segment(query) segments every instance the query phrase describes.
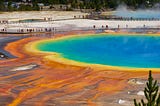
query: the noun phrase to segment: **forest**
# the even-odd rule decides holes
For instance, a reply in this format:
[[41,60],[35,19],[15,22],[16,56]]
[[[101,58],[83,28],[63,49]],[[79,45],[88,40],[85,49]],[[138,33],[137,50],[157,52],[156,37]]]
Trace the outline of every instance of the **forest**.
[[[131,9],[135,9],[142,8],[140,9],[152,8],[156,7],[160,8],[160,0],[0,0],[0,10],[3,11],[8,11],[21,10],[19,11],[28,10],[39,10],[39,6],[38,5],[39,3],[43,3],[46,6],[59,4],[70,5],[72,10],[77,9],[92,9],[96,11],[101,11],[112,10],[116,9],[119,5],[124,4],[129,8]],[[18,2],[33,4],[31,5],[22,4],[18,7],[15,7],[11,4],[16,3],[20,3]],[[8,4],[5,4],[6,3]]]

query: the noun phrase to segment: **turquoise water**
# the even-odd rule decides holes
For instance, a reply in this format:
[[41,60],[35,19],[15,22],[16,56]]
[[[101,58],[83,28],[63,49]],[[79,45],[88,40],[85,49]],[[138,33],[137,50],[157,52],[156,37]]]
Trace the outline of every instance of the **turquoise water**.
[[74,37],[56,41],[46,42],[40,43],[37,47],[39,50],[49,52],[57,52],[59,53],[65,58],[81,62],[97,64],[126,67],[135,68],[160,68],[160,37],[152,36],[139,35],[131,36],[125,36],[121,35],[117,36],[107,35],[108,36],[102,35],[94,35],[96,36]]
[[43,20],[41,19],[27,19],[25,20],[19,20],[19,22],[25,22],[23,23],[34,22],[43,22]]

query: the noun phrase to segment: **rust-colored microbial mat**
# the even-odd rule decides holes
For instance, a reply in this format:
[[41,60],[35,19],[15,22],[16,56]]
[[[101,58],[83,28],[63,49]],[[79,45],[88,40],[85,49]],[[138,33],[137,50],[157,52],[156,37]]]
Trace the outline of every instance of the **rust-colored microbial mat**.
[[[18,58],[4,60],[0,60],[0,106],[112,106],[120,106],[118,105],[126,106],[127,103],[129,106],[133,106],[133,98],[143,98],[143,96],[136,95],[138,92],[143,90],[144,85],[148,75],[148,72],[127,71],[110,69],[94,69],[93,67],[85,66],[76,66],[57,62],[45,59],[43,54],[35,54],[29,53],[25,51],[24,46],[28,43],[39,40],[46,39],[39,37],[29,37],[7,44],[4,49],[9,52]],[[160,73],[154,71],[153,75],[158,81],[160,78]],[[65,35],[60,34],[55,37],[61,37]],[[67,33],[66,36],[75,33]],[[89,33],[94,33],[92,32],[86,32]]]

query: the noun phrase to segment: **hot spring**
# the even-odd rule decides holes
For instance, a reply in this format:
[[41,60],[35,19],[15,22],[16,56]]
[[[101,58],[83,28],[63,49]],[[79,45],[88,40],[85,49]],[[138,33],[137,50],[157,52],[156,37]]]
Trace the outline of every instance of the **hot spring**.
[[44,52],[54,52],[58,53],[64,58],[65,58],[76,61],[81,62],[93,64],[97,64],[113,66],[125,67],[134,68],[160,68],[160,37],[158,36],[144,35],[108,35],[97,34],[97,35],[79,36],[71,37],[57,40],[49,41],[45,41],[37,44],[37,49]]

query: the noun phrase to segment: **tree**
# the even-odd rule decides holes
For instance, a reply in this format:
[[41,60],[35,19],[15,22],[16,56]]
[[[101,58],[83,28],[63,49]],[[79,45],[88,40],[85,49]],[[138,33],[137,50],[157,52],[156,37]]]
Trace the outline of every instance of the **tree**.
[[153,72],[149,71],[149,76],[147,84],[146,82],[147,88],[146,86],[144,92],[146,99],[147,103],[145,103],[143,99],[142,99],[140,103],[137,103],[136,99],[134,99],[134,105],[137,106],[160,106],[160,94],[158,93],[159,89],[159,86],[157,84],[157,80],[154,81],[153,76],[152,78],[152,73]]
[[77,0],[73,0],[71,4],[71,7],[74,8],[78,8],[78,1]]
[[18,10],[21,11],[32,11],[32,7],[29,5],[27,5],[21,4]]
[[80,9],[84,9],[84,4],[82,3],[79,4]]
[[109,3],[108,4],[109,8],[116,9],[118,5],[117,1],[118,2],[117,0],[111,0],[107,2]]
[[4,11],[5,9],[4,1],[2,0],[0,0],[0,11]]
[[9,1],[8,3],[7,10],[9,11],[13,11],[14,9],[12,6],[12,1]]
[[37,1],[33,1],[32,5],[33,3],[33,5],[32,9],[38,11],[40,10],[40,6],[39,8]]
[[99,11],[101,8],[103,4],[102,4],[100,0],[93,0],[94,7],[96,11]]

